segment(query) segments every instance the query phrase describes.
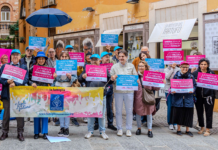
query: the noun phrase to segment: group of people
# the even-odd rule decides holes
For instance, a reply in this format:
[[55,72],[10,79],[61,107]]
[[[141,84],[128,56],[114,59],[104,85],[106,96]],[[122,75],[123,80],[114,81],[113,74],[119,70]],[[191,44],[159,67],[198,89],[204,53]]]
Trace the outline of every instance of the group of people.
[[[84,121],[88,121],[88,132],[85,136],[86,140],[93,136],[95,130],[99,129],[100,135],[105,140],[110,139],[106,133],[105,114],[107,110],[107,114],[108,128],[117,132],[118,137],[123,135],[122,118],[123,103],[125,104],[126,118],[126,137],[132,137],[132,124],[135,117],[137,124],[137,128],[136,135],[141,135],[141,130],[142,122],[146,121],[148,129],[148,137],[153,138],[152,127],[152,117],[156,112],[155,104],[149,105],[143,102],[143,89],[149,90],[154,92],[160,90],[160,88],[142,85],[144,70],[149,71],[149,66],[145,59],[150,58],[148,46],[142,47],[141,52],[137,58],[132,63],[128,63],[128,53],[117,45],[114,49],[114,56],[111,56],[110,50],[111,46],[106,46],[107,51],[103,52],[99,55],[93,53],[92,49],[84,49],[85,59],[85,63],[84,67],[77,67],[77,75],[73,75],[68,73],[65,75],[58,75],[54,72],[54,82],[49,86],[62,87],[107,87],[104,89],[103,106],[103,118],[84,118]],[[189,131],[189,127],[193,127],[193,123],[194,103],[196,106],[199,125],[201,128],[199,134],[204,134],[204,136],[209,136],[212,125],[213,111],[215,95],[215,91],[214,90],[197,87],[196,81],[198,72],[209,73],[215,74],[209,67],[209,60],[205,59],[201,59],[199,62],[199,68],[194,68],[190,70],[188,62],[183,62],[179,65],[174,64],[166,66],[165,71],[166,79],[164,80],[165,84],[166,97],[167,101],[167,121],[171,130],[177,130],[177,135],[182,135],[181,126],[186,126],[186,134],[193,137],[193,134]],[[10,116],[10,101],[9,88],[22,85],[31,86],[35,88],[39,86],[48,86],[50,84],[32,80],[33,66],[35,65],[56,68],[56,60],[66,60],[70,59],[69,52],[74,52],[73,46],[67,45],[64,51],[62,51],[58,57],[53,47],[48,50],[49,59],[45,54],[47,47],[42,51],[37,50],[37,56],[32,55],[34,50],[27,47],[25,51],[25,57],[21,59],[21,52],[17,49],[12,50],[10,63],[7,63],[8,61],[7,55],[2,55],[1,60],[0,76],[2,75],[6,63],[7,64],[27,70],[23,84],[18,83],[13,80],[5,79],[0,77],[0,82],[3,85],[1,99],[3,101],[4,109],[4,114],[2,126],[2,133],[0,140],[4,140],[8,137]],[[109,73],[107,69],[107,82],[97,81],[86,81],[87,76],[86,71],[86,65],[94,65],[98,66],[101,64],[114,63]],[[138,81],[138,91],[116,90],[116,80],[119,75],[136,75],[139,77]],[[170,79],[192,79],[194,90],[189,93],[176,93],[175,91],[171,91]],[[38,139],[41,133],[43,138],[47,139],[49,118],[34,118],[34,139]],[[57,135],[59,136],[69,137],[69,129],[70,117],[61,117],[57,120],[60,124],[60,130]],[[17,118],[17,130],[18,134],[17,138],[21,141],[24,141],[24,118]],[[116,128],[113,124],[113,99],[115,99],[114,104],[115,106]],[[204,108],[206,113],[206,131],[204,124]],[[73,119],[74,124],[79,125],[75,117]]]

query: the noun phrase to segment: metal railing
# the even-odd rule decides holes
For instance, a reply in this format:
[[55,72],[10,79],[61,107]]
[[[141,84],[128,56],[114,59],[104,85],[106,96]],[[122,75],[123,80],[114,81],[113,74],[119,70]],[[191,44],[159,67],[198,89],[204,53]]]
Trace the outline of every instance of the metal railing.
[[9,32],[9,26],[14,24],[17,22],[10,22],[0,21],[0,33],[3,33],[3,31],[8,30]]

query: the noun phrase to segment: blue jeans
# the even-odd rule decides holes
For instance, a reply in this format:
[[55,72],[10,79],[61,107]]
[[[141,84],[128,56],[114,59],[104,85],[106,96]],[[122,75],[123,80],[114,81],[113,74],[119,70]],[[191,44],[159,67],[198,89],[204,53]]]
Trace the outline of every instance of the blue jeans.
[[68,117],[59,117],[60,124],[60,128],[65,128],[65,129],[69,128],[70,118]]
[[39,133],[43,134],[47,134],[48,132],[48,118],[34,118],[34,134],[39,134]]
[[[148,129],[152,129],[152,113],[151,115],[147,115],[147,125]],[[136,115],[137,127],[140,128],[141,128],[141,116],[137,114]]]
[[[172,101],[172,94],[167,95],[169,94],[167,93],[165,93],[167,100],[166,102],[167,106],[167,121],[169,125],[171,125],[170,121],[171,115]],[[174,125],[176,125],[175,123]],[[167,98],[167,96],[168,96],[168,97]]]
[[133,108],[133,97],[134,93],[114,93],[115,100],[116,116],[116,122],[117,128],[118,130],[122,130],[122,117],[123,101],[125,105],[126,115],[126,130],[130,130],[132,129],[133,113],[132,114]]
[[[103,99],[103,114],[102,118],[98,118],[99,127],[99,131],[101,132],[105,132],[106,128],[105,130],[105,118],[106,104],[106,96],[104,96]],[[93,132],[94,130],[94,128],[95,118],[88,118],[88,130],[89,132]]]

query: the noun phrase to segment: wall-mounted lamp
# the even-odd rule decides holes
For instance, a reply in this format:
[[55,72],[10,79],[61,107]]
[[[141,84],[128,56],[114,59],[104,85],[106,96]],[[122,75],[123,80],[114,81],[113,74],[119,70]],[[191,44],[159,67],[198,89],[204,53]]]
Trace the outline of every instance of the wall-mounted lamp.
[[91,7],[87,7],[82,10],[83,11],[90,11],[88,12],[96,11]]
[[129,0],[125,3],[135,4],[139,2],[139,0]]

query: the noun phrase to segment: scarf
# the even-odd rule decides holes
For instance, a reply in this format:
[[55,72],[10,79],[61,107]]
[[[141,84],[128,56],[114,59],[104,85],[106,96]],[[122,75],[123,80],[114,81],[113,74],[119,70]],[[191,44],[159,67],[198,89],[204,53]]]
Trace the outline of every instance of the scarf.
[[184,74],[180,71],[182,79],[183,78],[188,78],[189,74],[189,72],[184,73]]

